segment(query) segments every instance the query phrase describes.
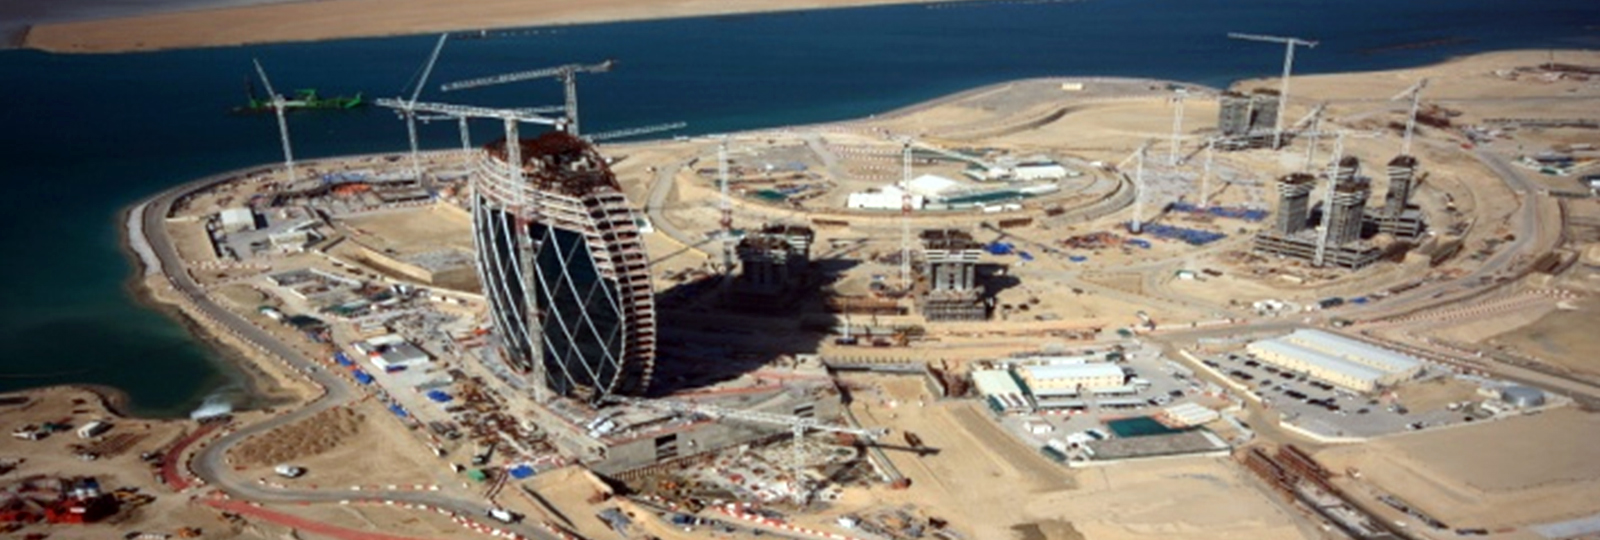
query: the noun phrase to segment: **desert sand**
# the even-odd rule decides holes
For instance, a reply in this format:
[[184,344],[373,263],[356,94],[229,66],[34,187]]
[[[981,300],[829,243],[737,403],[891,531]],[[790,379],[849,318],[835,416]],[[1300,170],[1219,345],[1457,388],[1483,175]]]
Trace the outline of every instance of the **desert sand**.
[[1595,479],[1600,477],[1600,468],[1588,450],[1600,434],[1600,418],[1573,409],[1560,409],[1532,416],[1497,421],[1487,425],[1434,431],[1394,437],[1368,445],[1340,447],[1317,455],[1329,468],[1340,472],[1356,467],[1372,483],[1455,527],[1505,527],[1563,520],[1590,515],[1597,510]]
[[124,18],[45,24],[30,28],[23,44],[27,47],[59,52],[119,52],[380,36],[538,26],[563,25],[716,15],[721,15],[920,2],[926,0],[768,0],[736,2],[705,0],[543,0],[536,2],[513,0],[466,0],[449,3],[429,0],[325,0],[165,13]]

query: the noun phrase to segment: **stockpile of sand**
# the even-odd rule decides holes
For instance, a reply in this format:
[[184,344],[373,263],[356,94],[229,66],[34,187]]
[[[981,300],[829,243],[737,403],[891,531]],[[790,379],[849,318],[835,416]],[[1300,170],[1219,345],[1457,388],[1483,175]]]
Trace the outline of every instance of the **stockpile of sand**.
[[257,436],[239,445],[233,452],[238,463],[246,467],[274,465],[328,452],[361,432],[366,416],[344,407],[337,407],[319,413],[301,421],[280,427],[262,435]]

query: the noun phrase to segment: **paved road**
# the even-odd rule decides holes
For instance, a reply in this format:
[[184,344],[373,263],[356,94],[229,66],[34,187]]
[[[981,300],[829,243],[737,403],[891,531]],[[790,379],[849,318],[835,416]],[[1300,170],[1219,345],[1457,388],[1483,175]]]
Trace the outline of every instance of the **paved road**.
[[[145,206],[142,221],[146,238],[162,269],[178,292],[183,293],[204,316],[238,335],[241,339],[263,348],[269,353],[308,373],[311,378],[327,392],[302,408],[239,429],[213,442],[194,457],[192,466],[196,474],[210,484],[240,499],[264,502],[294,503],[299,502],[335,502],[351,499],[354,493],[360,497],[429,505],[469,516],[484,516],[490,505],[483,501],[464,500],[437,492],[402,491],[295,490],[271,489],[234,475],[224,459],[227,450],[247,438],[308,417],[322,411],[351,402],[358,396],[346,382],[327,370],[318,368],[315,361],[211,300],[187,272],[181,258],[165,233],[165,219],[177,199],[192,191],[261,169],[253,168],[216,175],[162,193]],[[533,538],[552,540],[557,538],[541,529],[525,524],[510,525],[496,524],[493,526]]]

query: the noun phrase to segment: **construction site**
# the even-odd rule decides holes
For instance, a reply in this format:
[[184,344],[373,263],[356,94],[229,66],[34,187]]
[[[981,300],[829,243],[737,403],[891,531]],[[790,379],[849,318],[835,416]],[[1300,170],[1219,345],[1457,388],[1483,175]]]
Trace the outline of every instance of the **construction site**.
[[[1524,429],[1530,441],[1552,433],[1539,419],[1559,415],[1585,426],[1600,398],[1600,371],[1527,332],[1574,332],[1543,316],[1593,309],[1596,198],[1554,195],[1507,166],[1525,146],[1598,144],[1588,127],[1481,130],[1486,118],[1527,117],[1524,100],[1559,92],[1579,97],[1546,106],[1580,116],[1600,94],[1591,80],[1508,53],[1402,72],[1332,75],[1240,83],[1226,89],[1147,79],[1057,78],[1014,81],[855,121],[629,143],[605,141],[681,129],[682,123],[592,134],[581,131],[576,96],[579,77],[603,76],[614,63],[579,64],[445,83],[444,91],[547,79],[561,82],[563,105],[507,110],[418,99],[379,99],[411,127],[410,152],[295,163],[280,100],[276,106],[286,163],[236,172],[172,198],[151,240],[180,260],[169,286],[231,315],[196,317],[202,326],[281,356],[260,369],[314,406],[294,412],[222,413],[191,433],[203,448],[170,450],[167,489],[198,496],[185,510],[225,509],[261,535],[314,520],[345,532],[390,531],[409,518],[436,537],[691,538],[772,534],[796,538],[1422,538],[1422,529],[1515,538],[1569,538],[1544,531],[1600,531],[1589,476],[1561,483],[1572,505],[1498,521],[1452,512],[1440,493],[1408,487],[1407,478],[1457,475],[1472,458],[1436,471],[1416,457],[1379,457],[1367,448],[1487,444],[1497,431]],[[15,523],[67,513],[104,519],[140,499],[88,490],[83,478],[30,478],[7,488]],[[417,119],[460,120],[461,149],[420,150],[413,135]],[[118,424],[92,443],[58,452],[107,458],[142,448]],[[467,118],[498,120],[506,129],[474,145]],[[1475,484],[1481,492],[1466,506],[1533,499]],[[1473,336],[1478,313],[1523,321]],[[1401,516],[1372,504],[1378,489],[1408,501]],[[1238,34],[1236,40],[1310,48],[1302,39]],[[44,434],[50,426],[30,417],[17,433]],[[1331,341],[1365,356],[1316,349]],[[230,497],[267,499],[260,512]],[[342,514],[330,506],[386,505]]]

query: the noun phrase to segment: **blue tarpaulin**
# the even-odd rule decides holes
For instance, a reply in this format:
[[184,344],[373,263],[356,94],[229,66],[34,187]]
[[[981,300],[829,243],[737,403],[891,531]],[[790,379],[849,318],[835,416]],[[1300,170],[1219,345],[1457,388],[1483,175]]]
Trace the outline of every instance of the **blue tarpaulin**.
[[397,404],[392,404],[387,408],[396,415],[403,418],[408,416],[407,412],[404,408]]
[[334,360],[339,364],[345,366],[350,366],[354,364],[343,352],[337,352],[334,356]]
[[374,380],[371,375],[361,370],[358,369],[353,371],[353,375],[356,381],[363,385],[368,385],[372,384]]
[[426,396],[432,401],[440,403],[446,403],[451,401],[454,399],[448,394],[439,390],[431,390],[426,393]]
[[1010,243],[1000,242],[994,242],[985,246],[985,248],[990,254],[997,255],[1004,255],[1011,254],[1014,249],[1014,245]]
[[1018,254],[1021,259],[1025,261],[1033,261],[1034,257],[1028,252],[1024,251],[1019,251]]
[[1079,255],[1073,255],[1068,257],[1069,261],[1074,262],[1085,262],[1088,258],[1087,256]]
[[511,468],[508,472],[515,479],[524,479],[534,475],[535,472],[533,468],[525,464]]

